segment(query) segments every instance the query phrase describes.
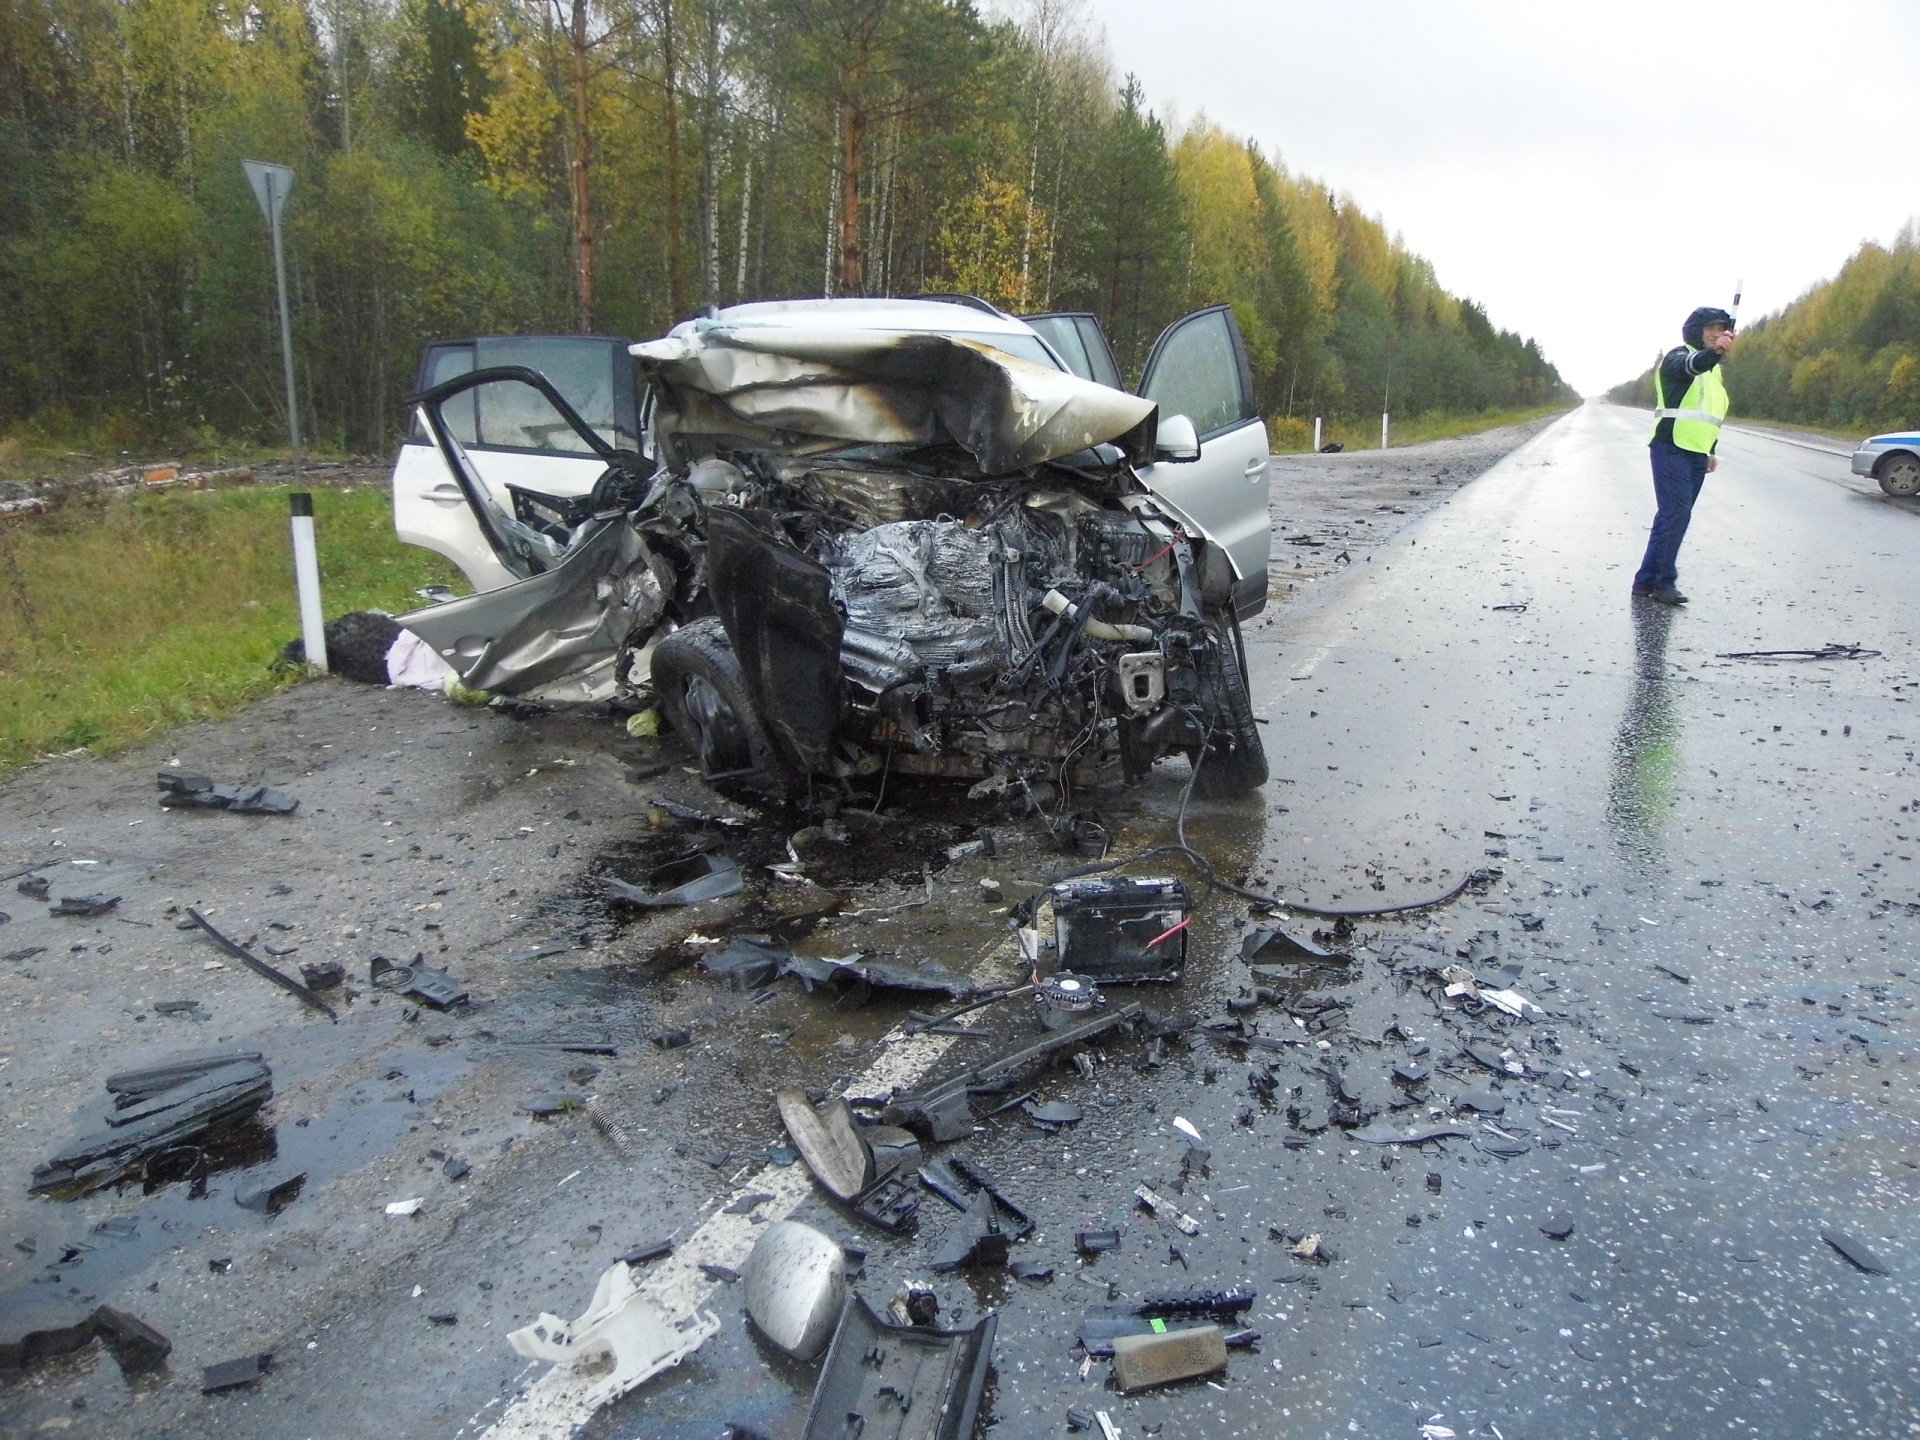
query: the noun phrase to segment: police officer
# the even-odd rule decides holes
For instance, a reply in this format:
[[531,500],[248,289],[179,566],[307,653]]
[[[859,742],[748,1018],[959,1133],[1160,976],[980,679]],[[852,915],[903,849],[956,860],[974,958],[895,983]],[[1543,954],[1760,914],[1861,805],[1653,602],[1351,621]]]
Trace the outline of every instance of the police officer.
[[1683,324],[1683,345],[1670,351],[1655,369],[1656,424],[1649,447],[1657,507],[1644,557],[1633,583],[1633,595],[1671,606],[1686,604],[1688,598],[1677,589],[1677,557],[1706,474],[1718,467],[1715,451],[1730,401],[1718,367],[1734,342],[1734,318],[1726,311],[1713,306],[1695,309]]

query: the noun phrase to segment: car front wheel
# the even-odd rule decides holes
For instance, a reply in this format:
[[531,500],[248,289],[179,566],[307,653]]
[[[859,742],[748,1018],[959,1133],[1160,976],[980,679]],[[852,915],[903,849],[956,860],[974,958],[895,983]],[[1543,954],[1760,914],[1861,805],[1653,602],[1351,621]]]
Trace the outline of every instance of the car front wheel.
[[1910,498],[1920,492],[1920,457],[1903,453],[1888,457],[1877,470],[1877,479],[1884,493],[1895,498]]
[[658,702],[671,729],[698,758],[705,776],[712,783],[729,784],[773,798],[787,798],[797,791],[799,780],[784,762],[753,705],[737,659],[720,620],[710,617],[691,622],[658,643],[651,658],[651,675]]

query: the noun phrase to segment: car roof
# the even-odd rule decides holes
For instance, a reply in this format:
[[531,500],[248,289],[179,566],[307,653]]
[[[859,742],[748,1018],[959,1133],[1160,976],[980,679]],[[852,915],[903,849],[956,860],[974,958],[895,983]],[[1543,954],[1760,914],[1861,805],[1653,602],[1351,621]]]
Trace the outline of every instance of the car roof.
[[[719,310],[716,322],[726,324],[803,327],[812,330],[827,329],[901,331],[984,336],[998,334],[1034,336],[1035,332],[1017,319],[989,309],[941,301],[850,297],[746,303]],[[671,330],[674,335],[689,333],[700,321],[685,321]]]

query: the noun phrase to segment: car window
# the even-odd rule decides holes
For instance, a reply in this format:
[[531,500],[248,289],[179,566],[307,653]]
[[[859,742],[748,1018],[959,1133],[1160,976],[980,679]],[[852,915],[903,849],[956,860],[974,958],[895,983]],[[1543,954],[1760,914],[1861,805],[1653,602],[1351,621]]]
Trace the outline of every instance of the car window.
[[1125,389],[1109,343],[1096,318],[1091,315],[1078,315],[1073,317],[1088,357],[1091,371],[1089,378],[1112,388]]
[[[421,389],[429,389],[469,372],[474,368],[473,349],[468,345],[430,346]],[[452,398],[442,407],[442,414],[457,440],[466,445],[476,444],[475,405],[473,394],[469,392]],[[416,413],[411,422],[411,432],[414,438],[424,441],[430,438]]]
[[1022,334],[974,333],[954,332],[954,338],[968,340],[999,349],[1018,358],[1054,370],[1060,369],[1060,365],[1044,344],[1036,336]]
[[1219,308],[1194,315],[1166,334],[1150,363],[1150,372],[1142,386],[1141,395],[1158,403],[1161,416],[1187,415],[1202,438],[1251,418],[1242,393],[1240,363],[1227,311]]
[[[543,374],[602,438],[614,446],[620,443],[616,432],[614,348],[601,339],[561,337],[501,337],[479,339],[475,346],[476,369],[507,365],[525,366]],[[478,391],[479,441],[482,445],[582,453],[591,449],[537,390],[515,381],[484,385]]]
[[1030,317],[1025,322],[1043,337],[1059,354],[1071,372],[1085,379],[1093,380],[1097,379],[1083,340],[1070,315]]

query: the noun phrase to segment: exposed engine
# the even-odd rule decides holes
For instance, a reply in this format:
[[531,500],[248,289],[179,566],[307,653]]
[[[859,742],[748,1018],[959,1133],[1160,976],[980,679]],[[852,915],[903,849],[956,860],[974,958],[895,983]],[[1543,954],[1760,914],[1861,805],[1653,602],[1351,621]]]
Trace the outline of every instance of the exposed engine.
[[[758,525],[767,545],[818,565],[833,612],[811,628],[838,623],[839,712],[834,716],[828,772],[846,778],[885,770],[988,782],[984,788],[1020,787],[1045,804],[1076,788],[1138,775],[1169,750],[1245,760],[1253,735],[1230,629],[1201,615],[1194,543],[1156,509],[1149,495],[1109,474],[1083,476],[1101,500],[1063,484],[951,481],[903,470],[830,466],[744,454],[698,461],[684,477],[706,510],[726,507]],[[744,684],[775,735],[795,735],[809,727],[783,692],[800,669],[799,644],[769,639],[763,659],[741,655]],[[683,641],[666,640],[653,652],[653,679],[665,691],[682,684],[682,650],[713,651],[720,639],[712,623]],[[755,624],[779,626],[781,602],[731,615],[715,595],[734,641]],[[733,767],[755,783],[759,755],[794,746],[755,744],[742,735]],[[703,717],[668,701],[669,718],[699,728]]]

